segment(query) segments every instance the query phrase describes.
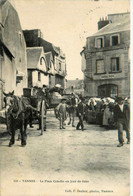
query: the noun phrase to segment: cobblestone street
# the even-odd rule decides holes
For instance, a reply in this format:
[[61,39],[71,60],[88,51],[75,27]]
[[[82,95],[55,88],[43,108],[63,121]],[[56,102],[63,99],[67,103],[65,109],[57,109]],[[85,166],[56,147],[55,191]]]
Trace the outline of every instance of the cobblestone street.
[[[77,130],[71,126],[66,125],[66,129],[62,130],[59,129],[59,122],[54,116],[53,112],[49,111],[47,121],[47,131],[41,136],[39,131],[37,130],[38,126],[34,124],[34,128],[28,128],[28,135],[26,147],[21,147],[21,141],[17,141],[17,133],[16,136],[16,141],[14,146],[10,148],[8,146],[10,136],[6,132],[4,125],[0,125],[0,140],[1,148],[0,146],[1,162],[1,177],[2,181],[1,186],[1,196],[16,196],[17,190],[19,190],[20,195],[25,196],[63,195],[93,195],[95,196],[101,193],[100,195],[109,196],[109,195],[117,196],[118,191],[117,187],[121,188],[121,195],[125,196],[125,193],[129,192],[130,164],[130,145],[126,143],[126,136],[124,131],[125,142],[123,147],[119,148],[116,147],[118,143],[117,138],[117,130],[107,130],[97,125],[85,123],[85,131]],[[78,118],[76,119],[75,124],[76,126]],[[69,123],[67,119],[66,124]],[[10,194],[10,187],[12,191]]]

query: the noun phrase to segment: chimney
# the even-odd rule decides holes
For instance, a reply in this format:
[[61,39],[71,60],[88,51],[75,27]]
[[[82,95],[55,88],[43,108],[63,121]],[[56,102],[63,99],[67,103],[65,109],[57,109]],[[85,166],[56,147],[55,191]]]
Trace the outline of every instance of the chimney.
[[101,17],[100,19],[97,24],[98,24],[98,30],[102,29],[102,28],[108,24],[109,24],[109,21],[106,16],[104,20],[103,16],[101,20]]

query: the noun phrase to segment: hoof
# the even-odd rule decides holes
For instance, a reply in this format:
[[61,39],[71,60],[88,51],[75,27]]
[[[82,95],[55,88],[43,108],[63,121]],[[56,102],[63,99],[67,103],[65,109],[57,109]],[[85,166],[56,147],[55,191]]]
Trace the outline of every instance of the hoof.
[[22,147],[26,146],[26,141],[25,141],[21,143],[21,146],[24,146]]
[[27,145],[25,144],[21,144],[22,147],[25,147]]
[[9,142],[9,147],[11,147],[14,143],[15,142]]
[[118,147],[122,147],[123,145],[123,143],[121,143],[116,146]]

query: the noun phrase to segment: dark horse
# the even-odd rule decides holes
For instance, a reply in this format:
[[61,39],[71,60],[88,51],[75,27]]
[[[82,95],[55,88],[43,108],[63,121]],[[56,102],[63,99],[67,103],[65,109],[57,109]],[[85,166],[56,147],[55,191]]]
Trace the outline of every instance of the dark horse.
[[18,128],[20,130],[21,136],[21,145],[24,146],[26,145],[26,140],[27,136],[26,131],[27,126],[31,119],[33,107],[32,106],[31,107],[27,98],[21,97],[21,98],[14,95],[14,92],[10,93],[7,93],[9,94],[4,93],[5,97],[6,112],[7,118],[7,126],[8,130],[11,134],[11,138],[9,143],[9,147],[11,147],[15,142],[15,132]]

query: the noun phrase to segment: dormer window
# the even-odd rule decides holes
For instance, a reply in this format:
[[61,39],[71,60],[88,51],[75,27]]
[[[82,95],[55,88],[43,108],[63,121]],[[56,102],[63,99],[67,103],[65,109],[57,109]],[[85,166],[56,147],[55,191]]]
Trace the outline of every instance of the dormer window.
[[95,41],[95,47],[98,48],[103,48],[104,46],[104,37],[103,36],[101,37],[97,37]]
[[115,46],[119,44],[120,44],[120,38],[119,34],[114,34],[116,35],[112,35],[110,38],[110,44],[111,46]]

